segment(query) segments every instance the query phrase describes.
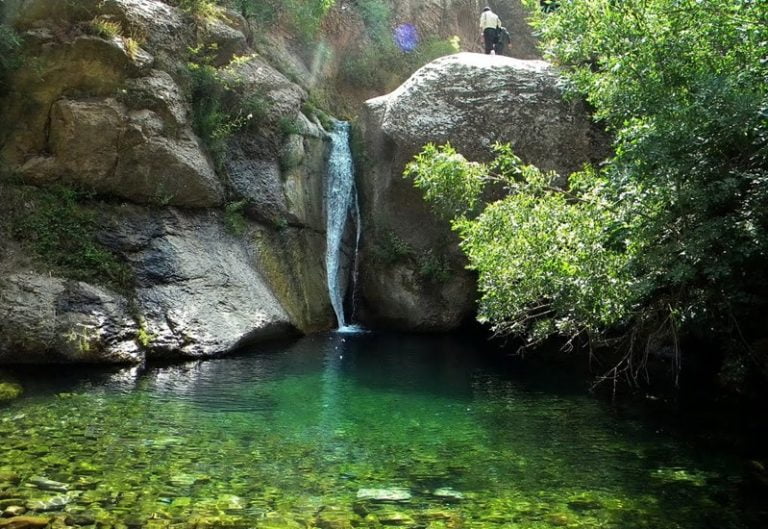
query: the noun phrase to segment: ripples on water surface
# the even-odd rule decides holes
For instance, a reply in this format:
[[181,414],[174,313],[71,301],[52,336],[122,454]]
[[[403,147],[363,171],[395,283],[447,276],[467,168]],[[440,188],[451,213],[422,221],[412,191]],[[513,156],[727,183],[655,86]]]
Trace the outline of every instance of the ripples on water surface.
[[[662,434],[639,421],[618,418],[610,406],[587,395],[550,384],[546,387],[509,371],[502,372],[482,360],[482,351],[455,339],[339,334],[307,338],[280,350],[213,361],[104,374],[19,374],[28,390],[24,398],[0,409],[0,506],[27,505],[71,525],[123,528],[342,528],[396,526],[430,528],[734,528],[759,527],[758,514],[745,505],[740,463]],[[33,475],[68,484],[67,491],[41,490],[31,485]],[[359,500],[358,495],[402,497],[402,501]]]

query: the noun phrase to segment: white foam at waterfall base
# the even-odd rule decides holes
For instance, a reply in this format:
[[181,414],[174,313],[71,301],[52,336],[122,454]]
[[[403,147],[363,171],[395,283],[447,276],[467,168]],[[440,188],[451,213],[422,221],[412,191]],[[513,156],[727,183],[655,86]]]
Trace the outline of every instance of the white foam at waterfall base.
[[332,147],[328,165],[328,171],[326,193],[327,225],[327,237],[326,264],[329,295],[340,329],[347,327],[343,304],[345,292],[342,287],[344,283],[342,276],[343,268],[341,260],[343,237],[351,212],[355,215],[357,227],[355,255],[360,236],[360,226],[354,175],[354,169],[349,141],[349,123],[338,121],[332,133]]

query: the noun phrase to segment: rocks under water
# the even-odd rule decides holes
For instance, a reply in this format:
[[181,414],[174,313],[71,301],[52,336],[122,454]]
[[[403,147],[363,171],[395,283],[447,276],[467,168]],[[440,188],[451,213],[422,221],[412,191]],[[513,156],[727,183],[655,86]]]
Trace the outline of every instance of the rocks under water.
[[254,355],[132,372],[80,374],[79,382],[66,382],[73,375],[59,369],[49,377],[42,371],[15,374],[27,388],[26,396],[0,408],[0,506],[3,529],[39,529],[40,525],[122,529],[313,528],[334,529],[400,527],[439,529],[548,529],[557,527],[631,529],[663,527],[758,527],[760,510],[745,503],[738,460],[726,453],[704,451],[641,422],[617,417],[599,401],[566,387],[506,374],[483,362],[483,349],[451,339],[337,334],[305,339],[290,348]]

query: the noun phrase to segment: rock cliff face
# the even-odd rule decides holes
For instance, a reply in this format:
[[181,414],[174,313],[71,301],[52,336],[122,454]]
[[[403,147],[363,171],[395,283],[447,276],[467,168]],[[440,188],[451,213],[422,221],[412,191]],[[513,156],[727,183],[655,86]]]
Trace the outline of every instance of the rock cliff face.
[[597,162],[607,156],[607,138],[592,122],[583,103],[565,101],[559,89],[557,72],[545,62],[521,60],[470,53],[463,53],[439,59],[425,66],[391,94],[367,101],[362,119],[367,160],[365,174],[361,181],[365,231],[366,235],[361,268],[365,321],[371,325],[435,331],[455,328],[472,315],[476,286],[447,223],[439,220],[428,210],[419,193],[402,175],[405,165],[427,143],[450,143],[471,160],[485,161],[492,157],[492,145],[496,142],[511,143],[515,151],[524,161],[566,176],[586,162]]
[[[350,80],[343,70],[345,61],[366,51],[376,50],[376,39],[381,37],[366,27],[360,3],[353,0],[336,0],[333,7],[323,21],[321,31],[313,45],[306,47],[284,32],[277,31],[260,36],[259,52],[294,75],[305,88],[315,88],[320,93],[330,93],[328,104],[345,114],[356,115],[360,104],[365,100],[395,88],[406,78],[400,75],[371,87],[368,79]],[[371,18],[390,13],[390,26],[409,24],[414,27],[419,39],[419,50],[428,47],[430,40],[455,41],[461,51],[482,52],[479,28],[479,16],[486,3],[478,0],[382,0],[376,9],[372,9]],[[499,0],[491,3],[511,35],[511,41],[505,55],[522,59],[536,59],[540,57],[532,30],[527,21],[527,14],[520,0]],[[385,39],[389,40],[393,37],[386,34]],[[376,2],[366,2],[375,6]]]
[[[6,7],[7,20],[25,35],[25,65],[13,74],[10,93],[0,104],[0,121],[5,124],[0,135],[0,195],[7,206],[0,215],[0,362],[140,362],[147,358],[214,356],[260,340],[332,327],[333,317],[325,287],[323,195],[328,136],[315,118],[301,114],[306,91],[252,53],[240,28],[244,22],[232,12],[216,20],[196,19],[169,4],[154,0],[85,0],[81,2],[15,0]],[[223,160],[217,163],[209,147],[195,134],[187,53],[192,47],[210,51],[206,59],[229,90],[229,98],[258,98],[262,109],[258,128],[230,125]],[[130,278],[119,286],[105,277],[79,278],[60,263],[93,256],[56,256],[49,253],[69,251],[56,241],[42,242],[69,234],[38,202],[51,189],[83,189],[78,201],[88,238],[93,237],[95,246],[74,246],[74,252],[104,252],[121,263]],[[109,22],[113,31],[95,31],[95,24]]]
[[[326,288],[324,195],[329,138],[308,95],[320,84],[353,109],[366,93],[342,83],[339,68],[347,52],[371,44],[358,8],[347,1],[338,0],[321,27],[320,44],[308,52],[278,27],[268,35],[253,35],[253,27],[236,13],[225,11],[215,18],[193,17],[171,1],[153,0],[5,0],[5,20],[23,34],[25,61],[10,77],[10,89],[0,105],[0,199],[7,207],[0,209],[0,362],[140,362],[151,358],[215,356],[264,339],[332,328],[334,320]],[[362,271],[363,319],[374,326],[433,331],[453,329],[473,314],[474,282],[449,228],[428,211],[419,194],[399,176],[406,162],[428,141],[451,141],[468,156],[484,160],[493,141],[512,141],[524,159],[566,173],[584,161],[599,158],[595,131],[580,105],[563,103],[556,85],[556,75],[545,63],[460,54],[428,65],[391,95],[369,101],[363,115],[369,169],[359,179],[366,226]],[[389,1],[393,21],[414,24],[423,39],[459,37],[463,49],[479,49],[477,19],[482,5],[474,0]],[[519,0],[504,0],[495,6],[513,35],[510,54],[524,59],[537,57]],[[202,66],[197,72],[187,67],[191,60]]]

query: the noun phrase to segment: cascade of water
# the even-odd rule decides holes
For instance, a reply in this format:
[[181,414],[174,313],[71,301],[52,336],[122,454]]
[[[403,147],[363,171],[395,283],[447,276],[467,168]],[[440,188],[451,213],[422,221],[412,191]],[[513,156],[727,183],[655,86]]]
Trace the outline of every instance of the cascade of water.
[[[345,283],[342,245],[350,214],[355,214],[356,232],[355,255],[351,258],[356,262],[357,252],[361,229],[351,150],[349,143],[349,123],[338,121],[332,133],[332,147],[329,161],[326,194],[327,224],[327,239],[326,262],[328,288],[331,301],[340,330],[346,327],[343,303],[345,291]],[[352,274],[353,283],[356,274]]]

